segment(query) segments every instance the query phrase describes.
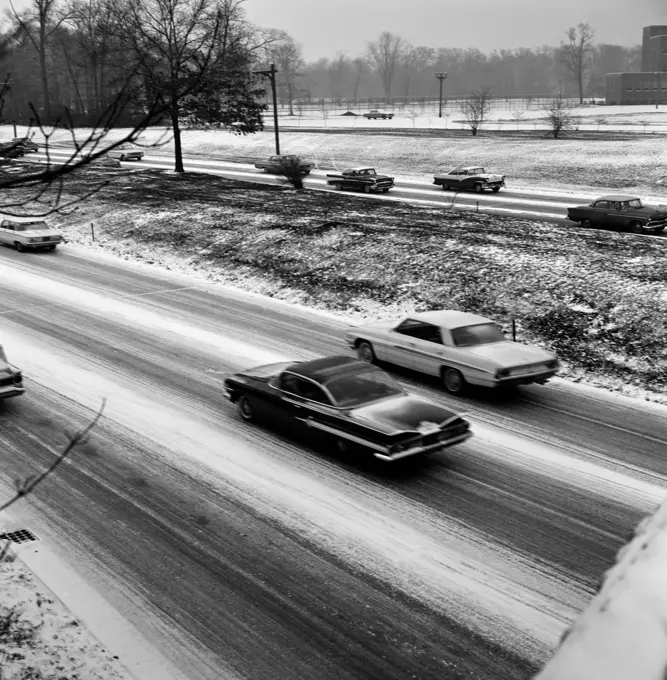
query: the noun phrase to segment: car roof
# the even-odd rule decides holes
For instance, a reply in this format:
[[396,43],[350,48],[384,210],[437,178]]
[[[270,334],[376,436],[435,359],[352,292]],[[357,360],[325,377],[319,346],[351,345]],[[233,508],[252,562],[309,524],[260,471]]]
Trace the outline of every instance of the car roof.
[[408,318],[417,320],[434,325],[450,328],[459,328],[457,327],[486,323],[495,323],[493,320],[476,314],[454,310],[437,310],[412,314]]
[[619,194],[611,194],[598,197],[596,200],[623,201],[635,200],[639,198],[638,196]]
[[363,170],[373,170],[375,169],[371,166],[358,166],[354,167],[348,168],[347,169],[342,172],[347,172]]
[[37,217],[21,216],[17,216],[7,215],[0,213],[0,220],[8,220],[20,223],[28,223],[41,222],[45,221],[45,217]]
[[349,356],[340,355],[336,355],[299,363],[288,367],[286,371],[312,380],[322,385],[334,377],[372,370],[380,370],[368,363]]

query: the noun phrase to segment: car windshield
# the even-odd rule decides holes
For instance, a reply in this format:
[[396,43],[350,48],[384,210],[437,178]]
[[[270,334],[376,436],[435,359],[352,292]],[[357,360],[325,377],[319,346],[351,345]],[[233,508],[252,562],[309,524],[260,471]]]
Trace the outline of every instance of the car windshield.
[[336,406],[346,408],[358,406],[391,396],[402,394],[403,390],[399,386],[389,375],[379,370],[369,370],[363,372],[332,379],[324,385],[331,395]]
[[632,199],[627,202],[627,205],[631,208],[640,208],[644,206],[639,198],[636,199]]
[[42,230],[48,228],[45,222],[42,221],[26,223],[18,223],[9,221],[9,224],[13,226],[15,231],[19,232],[20,231]]
[[452,338],[455,346],[460,347],[467,347],[505,341],[505,336],[499,327],[493,323],[485,323],[452,329]]

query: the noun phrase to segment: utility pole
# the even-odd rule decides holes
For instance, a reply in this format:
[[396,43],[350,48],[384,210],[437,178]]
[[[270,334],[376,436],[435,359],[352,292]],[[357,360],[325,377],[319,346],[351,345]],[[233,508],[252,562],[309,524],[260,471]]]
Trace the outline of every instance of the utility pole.
[[438,72],[434,74],[439,81],[439,117],[442,118],[442,101],[443,81],[448,77],[448,72]]
[[271,82],[272,95],[273,101],[274,119],[275,141],[276,155],[280,155],[279,132],[276,87],[276,77],[277,69],[275,68],[275,64],[272,63],[269,70],[264,70],[254,71],[255,74],[263,75],[269,78]]

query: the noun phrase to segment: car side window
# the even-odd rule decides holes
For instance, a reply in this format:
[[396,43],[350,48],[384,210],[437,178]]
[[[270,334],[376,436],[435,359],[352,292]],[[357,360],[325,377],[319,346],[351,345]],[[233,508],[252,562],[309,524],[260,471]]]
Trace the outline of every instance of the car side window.
[[439,344],[443,344],[440,329],[434,325],[411,319],[407,319],[395,329],[396,332],[406,336]]
[[307,380],[302,380],[300,386],[301,394],[305,399],[319,403],[331,405],[330,401],[327,397],[323,389],[317,385]]
[[601,209],[608,209],[609,207],[609,202],[607,201],[597,201],[593,206],[593,207]]

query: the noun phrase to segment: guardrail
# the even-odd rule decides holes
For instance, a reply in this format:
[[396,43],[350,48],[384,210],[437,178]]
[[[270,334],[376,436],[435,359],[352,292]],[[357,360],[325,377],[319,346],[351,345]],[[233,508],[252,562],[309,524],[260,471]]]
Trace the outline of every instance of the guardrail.
[[565,633],[554,655],[534,680],[662,680],[667,677],[667,501],[655,513],[641,522],[630,541],[618,554],[615,566],[604,574],[597,594],[586,609]]

